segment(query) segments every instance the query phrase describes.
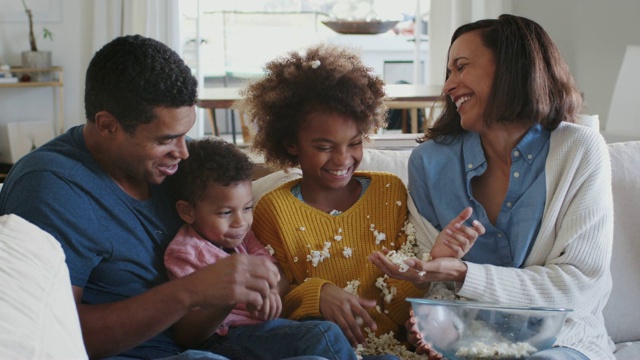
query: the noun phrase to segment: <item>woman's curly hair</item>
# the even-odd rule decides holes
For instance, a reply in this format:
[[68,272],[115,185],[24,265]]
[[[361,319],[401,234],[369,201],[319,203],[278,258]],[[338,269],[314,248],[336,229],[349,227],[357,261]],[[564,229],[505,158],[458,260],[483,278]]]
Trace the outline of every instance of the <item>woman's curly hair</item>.
[[252,181],[253,164],[247,155],[234,145],[218,138],[205,137],[187,142],[189,157],[180,162],[177,172],[168,178],[170,191],[175,201],[183,200],[193,205],[203,196],[209,185],[227,186],[244,181]]
[[298,166],[297,158],[287,151],[287,145],[296,144],[299,130],[310,113],[337,113],[352,118],[365,136],[374,130],[386,126],[386,108],[383,102],[385,96],[384,83],[382,79],[372,73],[372,69],[363,64],[357,52],[346,47],[321,43],[301,51],[292,51],[267,63],[265,67],[266,76],[250,84],[243,91],[244,100],[235,105],[247,116],[257,129],[252,146],[253,150],[263,155],[266,163],[277,168],[286,168]]

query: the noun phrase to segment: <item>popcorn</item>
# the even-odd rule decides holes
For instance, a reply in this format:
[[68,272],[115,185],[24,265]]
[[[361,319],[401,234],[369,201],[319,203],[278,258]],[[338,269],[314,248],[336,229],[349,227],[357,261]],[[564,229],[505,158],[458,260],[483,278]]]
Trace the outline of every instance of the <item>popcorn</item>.
[[381,296],[383,296],[384,300],[386,303],[390,303],[393,298],[397,293],[397,288],[393,286],[389,289],[385,281],[390,278],[386,274],[382,277],[378,277],[376,281],[375,286],[380,289],[382,293]]
[[348,247],[344,247],[344,248],[342,253],[345,258],[349,258],[351,257],[353,252],[352,248]]
[[297,258],[299,257],[294,257],[293,259],[294,263],[297,263],[299,259]]
[[396,201],[396,205],[399,206],[403,205],[402,204],[402,202],[400,201]]
[[386,240],[386,234],[381,232],[376,231],[378,230],[373,230],[374,235],[375,237],[375,241],[377,245],[381,243],[379,242]]
[[347,292],[356,295],[359,287],[361,283],[360,281],[356,279],[357,280],[352,280],[348,282],[347,281],[347,286],[344,288],[343,289]]
[[474,320],[467,326],[466,330],[472,334],[470,338],[479,339],[469,344],[468,342],[461,345],[456,353],[456,357],[463,359],[522,359],[527,358],[538,350],[527,342],[514,342],[509,340],[489,327],[483,320]]
[[456,356],[465,359],[522,359],[527,358],[534,353],[538,351],[536,348],[525,342],[518,342],[514,343],[506,342],[493,343],[490,345],[480,342],[474,342],[468,347],[462,347],[456,352]]
[[310,62],[310,66],[314,69],[318,68],[321,64],[322,63],[318,60],[314,60]]
[[276,253],[275,252],[271,245],[266,245],[265,247],[268,251],[271,256],[272,256]]
[[360,344],[354,349],[358,358],[361,359],[363,355],[378,355],[385,354],[394,355],[401,359],[411,360],[426,359],[427,357],[410,351],[394,337],[394,333],[392,331],[386,334],[376,337],[375,333],[368,328],[365,328],[367,335],[364,346]]
[[300,231],[304,231],[307,229],[303,226],[302,226],[300,227],[299,228]]
[[[330,254],[328,250],[330,248],[331,244],[332,243],[326,242],[324,244],[324,248],[321,250],[311,250],[309,255],[307,255],[307,261],[313,263],[311,264],[315,267],[317,266],[319,262],[323,262],[325,259],[330,257]],[[309,244],[308,247],[310,247]]]
[[336,241],[340,241],[342,240],[342,236],[338,235],[336,235],[335,237],[334,235],[334,240]]

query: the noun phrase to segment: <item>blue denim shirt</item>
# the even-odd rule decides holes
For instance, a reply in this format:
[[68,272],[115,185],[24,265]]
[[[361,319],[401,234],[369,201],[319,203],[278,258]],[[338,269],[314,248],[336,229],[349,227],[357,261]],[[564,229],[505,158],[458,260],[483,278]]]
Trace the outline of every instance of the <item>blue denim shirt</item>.
[[538,124],[532,126],[511,153],[512,160],[511,173],[508,190],[495,224],[491,224],[483,206],[474,199],[471,184],[472,178],[481,175],[486,171],[487,165],[480,138],[477,133],[468,132],[455,137],[449,137],[445,143],[437,143],[432,140],[425,142],[414,149],[410,157],[408,169],[409,175],[409,192],[421,215],[440,231],[467,206],[473,207],[473,214],[467,225],[474,219],[480,220],[487,232],[479,238],[463,259],[474,263],[521,268],[530,251],[540,228],[546,198],[545,164],[549,149],[550,132]]

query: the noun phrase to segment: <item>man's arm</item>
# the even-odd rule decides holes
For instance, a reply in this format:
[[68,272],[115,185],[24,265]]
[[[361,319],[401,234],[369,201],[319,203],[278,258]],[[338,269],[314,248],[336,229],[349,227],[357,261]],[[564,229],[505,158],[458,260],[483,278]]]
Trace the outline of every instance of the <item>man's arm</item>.
[[279,275],[277,268],[265,258],[240,255],[234,255],[183,278],[171,281],[130,299],[108,304],[90,305],[81,303],[83,289],[75,286],[72,287],[79,314],[86,349],[91,358],[99,358],[116,355],[136,346],[163,331],[184,317],[182,324],[188,324],[194,313],[191,309],[198,307],[208,314],[206,322],[198,321],[202,325],[200,337],[207,333],[211,334],[237,303],[242,303],[259,308],[272,289],[278,287]]

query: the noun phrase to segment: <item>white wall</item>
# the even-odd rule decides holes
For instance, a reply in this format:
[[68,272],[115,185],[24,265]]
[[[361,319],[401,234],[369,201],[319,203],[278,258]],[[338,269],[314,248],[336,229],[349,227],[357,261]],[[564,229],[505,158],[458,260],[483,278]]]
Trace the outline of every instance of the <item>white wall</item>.
[[[640,0],[619,0],[611,2],[596,0],[512,0],[512,9],[514,14],[528,17],[538,22],[547,29],[560,48],[585,95],[588,107],[587,112],[600,115],[602,125],[606,124],[606,119],[617,74],[627,44],[640,44],[640,22],[636,21],[640,14]],[[39,48],[53,51],[53,63],[64,67],[64,104],[66,128],[84,122],[83,92],[84,88],[84,74],[91,56],[93,7],[92,1],[74,0],[59,0],[63,7],[63,17],[61,22],[44,24],[36,20],[36,31],[40,32],[44,25],[54,33],[54,42],[39,39]],[[47,88],[37,89],[0,89],[0,123],[31,120],[54,120],[52,90]],[[6,22],[0,24],[0,60],[15,65],[20,63],[20,53],[28,47],[28,26],[26,22],[20,23]]]
[[599,0],[539,0],[535,1],[513,0],[512,9],[514,14],[531,18],[544,27],[559,47],[561,52],[567,61],[580,89],[583,91],[586,103],[586,113],[599,114],[601,127],[605,128],[614,87],[627,44],[640,45],[640,0],[630,0],[603,1]]
[[[80,0],[60,0],[62,8],[62,21],[53,23],[43,23],[34,18],[34,31],[37,35],[38,49],[52,51],[52,64],[64,67],[64,111],[65,129],[75,124],[84,123],[83,93],[84,89],[84,74],[91,56],[90,44],[92,35],[90,31],[91,27],[92,2]],[[36,88],[14,89],[0,88],[0,123],[35,120],[49,120],[58,122],[57,115],[53,110],[58,101],[54,100],[52,88]],[[29,49],[28,36],[28,25],[25,14],[25,22],[0,22],[0,60],[11,65],[20,65],[20,53]],[[47,28],[53,33],[53,41],[42,39],[41,34],[43,26]]]

